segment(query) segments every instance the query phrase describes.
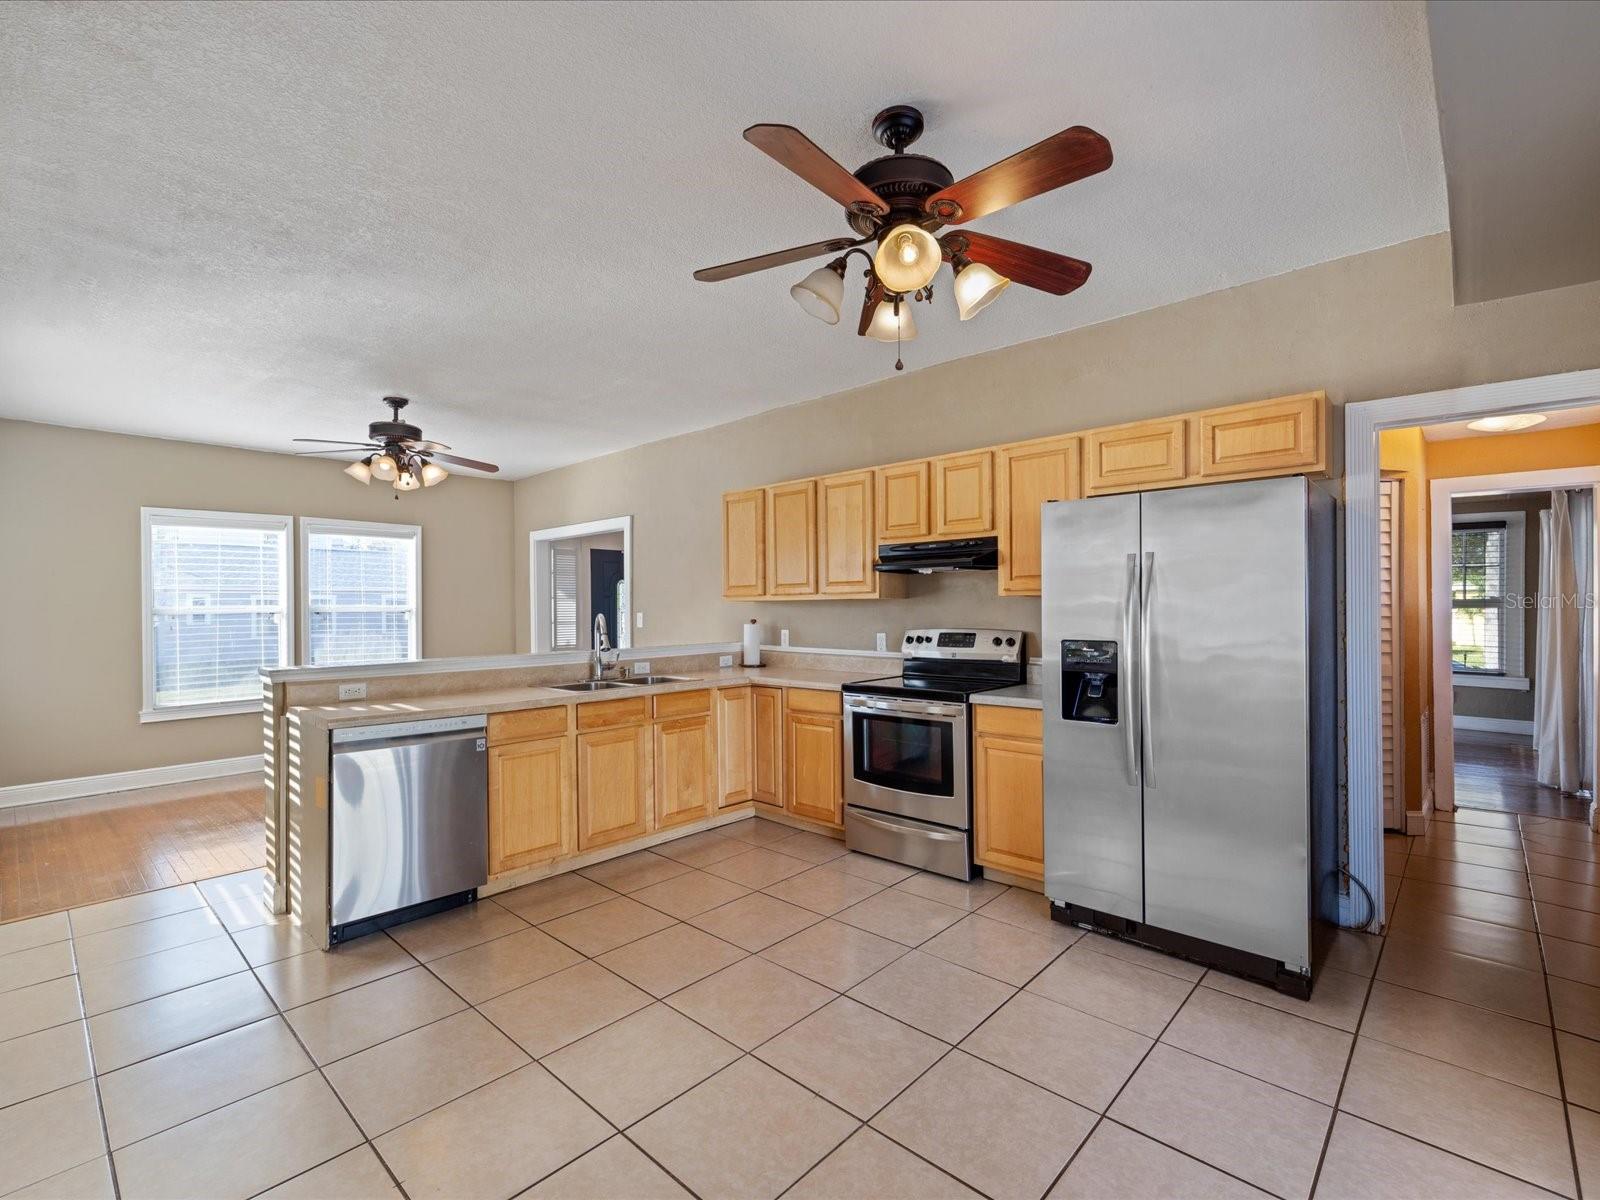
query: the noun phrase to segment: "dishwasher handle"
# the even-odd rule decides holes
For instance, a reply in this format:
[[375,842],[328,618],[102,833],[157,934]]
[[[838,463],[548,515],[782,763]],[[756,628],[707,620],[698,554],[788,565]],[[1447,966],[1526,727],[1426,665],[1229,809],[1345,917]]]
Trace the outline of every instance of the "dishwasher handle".
[[466,716],[374,724],[336,729],[331,732],[331,748],[333,753],[369,750],[404,743],[423,743],[485,737],[487,726],[486,715]]

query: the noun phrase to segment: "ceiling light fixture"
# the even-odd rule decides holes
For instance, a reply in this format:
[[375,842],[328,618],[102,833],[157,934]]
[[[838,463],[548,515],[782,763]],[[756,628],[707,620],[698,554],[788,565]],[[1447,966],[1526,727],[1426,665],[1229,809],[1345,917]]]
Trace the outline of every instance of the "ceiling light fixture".
[[410,402],[404,397],[386,396],[383,402],[391,408],[391,419],[369,423],[366,442],[303,438],[293,439],[301,443],[313,443],[326,448],[298,451],[303,455],[365,455],[344,467],[344,473],[366,485],[373,479],[391,483],[397,493],[434,486],[448,478],[450,473],[439,462],[493,474],[500,469],[494,464],[451,454],[449,445],[424,439],[420,427],[402,419],[402,412]]
[[420,479],[424,487],[431,487],[441,482],[448,477],[449,473],[446,469],[432,462],[427,462],[422,465],[420,472]]
[[1486,417],[1468,422],[1468,428],[1479,432],[1498,433],[1521,431],[1544,423],[1547,419],[1545,414],[1525,413]]
[[385,453],[373,457],[370,462],[371,477],[384,482],[393,482],[399,474],[399,468],[394,458]]
[[865,336],[881,342],[905,342],[916,339],[916,328],[909,301],[903,298],[887,297],[877,305]]
[[816,268],[790,289],[790,294],[806,313],[832,326],[838,323],[843,302],[845,259],[839,258],[823,267]]
[[957,254],[951,262],[956,272],[954,289],[960,320],[967,321],[992,302],[1012,282],[987,265],[973,262],[963,254]]
[[938,272],[942,259],[942,252],[938,242],[931,233],[918,225],[903,223],[893,227],[882,237],[873,261],[874,272],[887,293],[912,294],[927,286]]
[[369,455],[369,458],[357,461],[350,464],[344,469],[344,473],[363,484],[369,484],[372,478],[371,459]]
[[423,485],[410,469],[403,469],[393,483],[394,490],[398,492],[404,492],[416,490]]

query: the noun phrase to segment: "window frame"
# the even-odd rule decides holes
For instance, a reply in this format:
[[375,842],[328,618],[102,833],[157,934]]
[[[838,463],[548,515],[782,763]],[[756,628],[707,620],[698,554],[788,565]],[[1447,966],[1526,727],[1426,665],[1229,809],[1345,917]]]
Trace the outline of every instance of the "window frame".
[[297,554],[301,582],[296,594],[300,633],[295,645],[297,665],[312,666],[310,640],[311,633],[309,547],[311,537],[315,534],[366,536],[410,539],[412,543],[413,571],[412,622],[409,657],[398,662],[418,661],[422,656],[422,605],[423,529],[422,525],[375,522],[333,518],[299,517],[298,522]]
[[[1523,608],[1509,603],[1508,597],[1527,595],[1526,565],[1526,512],[1519,510],[1452,513],[1450,545],[1457,527],[1488,523],[1505,525],[1505,567],[1502,594],[1502,669],[1498,671],[1457,670],[1452,655],[1451,678],[1453,686],[1483,687],[1511,690],[1528,690],[1530,684],[1526,676],[1525,618]],[[1452,548],[1448,575],[1453,581],[1454,557]],[[1449,607],[1452,614],[1457,607],[1452,594]]]
[[202,528],[263,530],[282,533],[280,589],[282,617],[280,632],[281,668],[293,665],[296,649],[295,562],[292,515],[227,512],[142,506],[140,510],[141,639],[142,683],[139,723],[146,723],[261,711],[263,700],[260,696],[246,700],[192,703],[158,706],[155,700],[154,598],[151,565],[152,529],[158,525],[175,525]]

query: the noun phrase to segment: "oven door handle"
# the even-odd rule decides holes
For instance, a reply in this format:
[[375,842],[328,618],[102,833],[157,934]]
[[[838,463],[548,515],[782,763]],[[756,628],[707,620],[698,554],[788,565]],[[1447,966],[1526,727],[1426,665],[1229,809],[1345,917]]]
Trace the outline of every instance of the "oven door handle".
[[964,842],[968,836],[964,833],[941,830],[929,827],[926,823],[898,819],[867,811],[852,805],[850,811],[854,818],[866,824],[874,826],[893,832],[914,831],[921,837],[931,840],[949,842]]
[[864,700],[852,697],[846,700],[845,706],[850,712],[916,715],[924,715],[956,720],[965,719],[966,710],[964,706],[956,705],[888,700]]

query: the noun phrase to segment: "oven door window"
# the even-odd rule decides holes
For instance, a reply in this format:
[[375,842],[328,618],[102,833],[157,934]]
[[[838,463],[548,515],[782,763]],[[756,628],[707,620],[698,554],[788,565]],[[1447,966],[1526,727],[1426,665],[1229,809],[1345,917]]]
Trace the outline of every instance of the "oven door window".
[[948,797],[955,795],[954,764],[954,725],[948,722],[904,716],[855,713],[853,717],[854,778],[862,782],[893,790]]

